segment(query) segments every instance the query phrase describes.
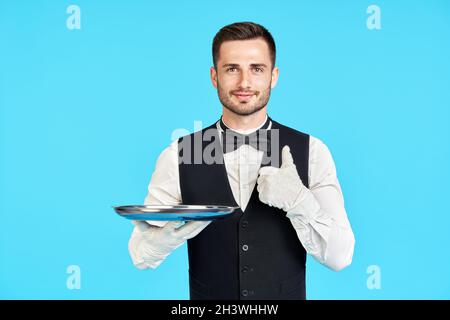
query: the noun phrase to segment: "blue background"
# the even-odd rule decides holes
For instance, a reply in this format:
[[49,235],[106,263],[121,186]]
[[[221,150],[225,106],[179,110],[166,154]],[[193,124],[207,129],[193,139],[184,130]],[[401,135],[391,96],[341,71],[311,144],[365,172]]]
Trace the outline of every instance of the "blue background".
[[[134,268],[128,255],[127,244],[132,228],[131,223],[117,216],[110,206],[143,202],[158,154],[170,143],[172,131],[180,127],[193,132],[194,121],[201,121],[205,127],[220,117],[221,106],[209,78],[212,38],[223,25],[238,21],[255,21],[267,27],[276,39],[280,77],[269,104],[269,113],[275,120],[319,138],[327,144],[335,160],[348,214],[356,237],[356,247],[352,265],[337,274],[308,257],[307,285],[308,299],[450,299],[450,212],[448,204],[450,115],[450,3],[445,1],[238,1],[11,1],[0,0],[0,299],[188,299],[187,248],[184,244],[155,270],[140,271]],[[81,30],[69,30],[66,26],[67,6],[77,4],[81,10]],[[381,7],[381,30],[368,30],[366,8],[372,4]],[[78,265],[81,269],[81,290],[69,290],[66,286],[68,265]],[[381,289],[369,290],[366,284],[370,264],[381,268]]]

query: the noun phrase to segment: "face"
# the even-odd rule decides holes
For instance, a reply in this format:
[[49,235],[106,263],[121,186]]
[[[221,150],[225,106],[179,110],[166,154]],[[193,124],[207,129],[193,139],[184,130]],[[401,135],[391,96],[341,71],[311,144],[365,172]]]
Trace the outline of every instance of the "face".
[[219,98],[223,106],[234,113],[243,116],[252,114],[266,107],[270,96],[271,89],[275,86],[278,79],[278,68],[272,68],[269,48],[266,42],[262,39],[257,39],[247,40],[227,41],[221,44],[218,60],[216,62],[217,71],[213,66],[211,69],[211,79],[214,86],[218,91]]

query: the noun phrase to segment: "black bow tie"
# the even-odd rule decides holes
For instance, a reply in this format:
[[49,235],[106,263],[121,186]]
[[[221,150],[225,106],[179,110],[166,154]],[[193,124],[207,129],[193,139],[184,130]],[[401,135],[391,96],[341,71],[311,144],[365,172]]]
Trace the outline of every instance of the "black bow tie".
[[228,128],[223,122],[221,117],[219,124],[222,130],[222,144],[223,154],[228,153],[236,150],[243,145],[249,145],[253,147],[258,150],[264,151],[266,153],[270,153],[271,132],[268,128],[271,122],[269,116],[266,121],[262,127],[254,132],[247,134],[241,134]]

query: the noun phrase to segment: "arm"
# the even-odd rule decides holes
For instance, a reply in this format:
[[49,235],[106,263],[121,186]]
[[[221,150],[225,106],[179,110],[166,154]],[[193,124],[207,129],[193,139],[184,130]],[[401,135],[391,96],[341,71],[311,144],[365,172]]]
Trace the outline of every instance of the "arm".
[[[181,193],[179,185],[178,162],[178,145],[176,139],[160,155],[158,159],[148,187],[148,193],[144,201],[144,205],[177,205],[181,203]],[[135,225],[128,244],[129,252],[134,265],[140,269],[155,268],[161,264],[164,258],[152,259],[146,253],[147,249],[145,240],[143,234],[143,228],[139,228],[138,224],[133,221]],[[148,223],[161,227],[165,225],[166,221],[148,221]]]
[[289,218],[305,250],[321,263],[336,271],[341,270],[350,264],[352,260],[355,239],[346,214],[343,197],[336,173],[334,162],[328,148],[318,139],[311,137],[310,142],[309,165],[309,189],[304,186],[299,176],[288,146],[284,146],[282,150],[282,163],[280,168],[270,167],[264,167],[259,169],[258,187],[259,197],[262,202],[281,209],[288,213],[285,215]]
[[295,229],[300,240],[304,247],[315,259],[333,270],[338,271],[351,264],[354,249],[355,239],[346,213],[342,191],[337,177],[335,165],[330,152],[326,145],[318,139],[311,137],[310,142],[309,189],[303,186],[298,198],[292,209],[288,211],[287,215]]

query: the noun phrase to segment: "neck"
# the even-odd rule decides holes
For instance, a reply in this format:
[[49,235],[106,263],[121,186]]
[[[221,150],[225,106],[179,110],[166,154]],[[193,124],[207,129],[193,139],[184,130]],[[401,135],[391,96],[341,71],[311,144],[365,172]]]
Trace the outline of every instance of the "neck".
[[267,106],[262,109],[250,115],[246,115],[244,116],[234,113],[227,109],[228,108],[223,107],[223,111],[222,120],[226,125],[230,129],[242,131],[249,130],[259,127],[264,124],[267,116]]

